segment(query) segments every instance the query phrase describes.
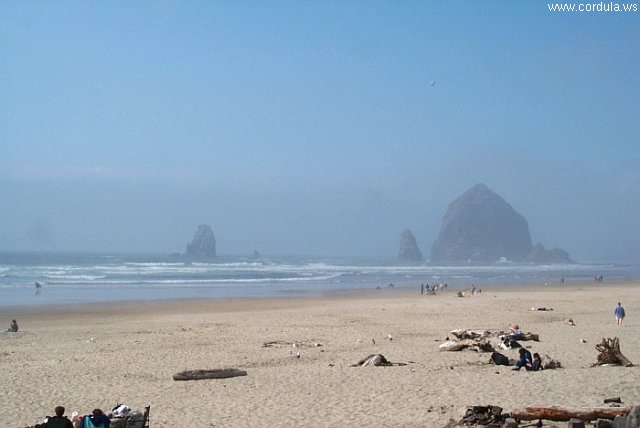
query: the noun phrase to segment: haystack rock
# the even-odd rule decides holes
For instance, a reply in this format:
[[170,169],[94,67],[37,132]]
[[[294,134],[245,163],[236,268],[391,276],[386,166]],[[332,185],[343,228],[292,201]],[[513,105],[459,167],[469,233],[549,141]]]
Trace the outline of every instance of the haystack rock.
[[398,255],[398,261],[405,263],[414,263],[422,261],[423,257],[421,252],[417,245],[416,240],[411,231],[407,229],[402,232],[400,238],[399,250]]
[[199,226],[190,244],[187,244],[186,255],[190,257],[207,258],[216,258],[216,242],[214,234],[210,226],[204,224]]
[[571,261],[567,253],[558,249],[548,251],[541,245],[533,246],[527,221],[522,215],[517,212],[503,199],[483,184],[477,184],[451,203],[443,220],[438,236],[431,249],[431,261],[438,263],[493,263],[499,261],[543,263],[566,263]]

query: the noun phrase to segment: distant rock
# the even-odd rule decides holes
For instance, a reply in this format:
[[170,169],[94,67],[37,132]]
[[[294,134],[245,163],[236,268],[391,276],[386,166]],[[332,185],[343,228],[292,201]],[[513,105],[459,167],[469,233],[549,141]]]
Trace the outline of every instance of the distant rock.
[[544,264],[551,263],[549,264],[560,263],[574,263],[567,252],[561,249],[555,248],[550,250],[546,250],[543,245],[538,243],[536,246],[534,246],[528,257],[528,261],[539,264]]
[[422,254],[419,248],[418,248],[416,240],[411,231],[407,229],[402,232],[400,238],[399,250],[398,255],[398,261],[405,263],[412,263],[421,262],[423,258]]
[[191,242],[187,244],[186,255],[190,257],[205,258],[216,258],[216,242],[214,234],[210,226],[204,224],[199,226]]
[[502,260],[515,262],[552,263],[564,263],[571,260],[564,250],[555,249],[547,251],[542,245],[533,246],[526,219],[512,208],[505,200],[493,192],[485,184],[477,184],[451,203],[444,217],[438,236],[431,249],[431,261],[437,263],[492,263]]

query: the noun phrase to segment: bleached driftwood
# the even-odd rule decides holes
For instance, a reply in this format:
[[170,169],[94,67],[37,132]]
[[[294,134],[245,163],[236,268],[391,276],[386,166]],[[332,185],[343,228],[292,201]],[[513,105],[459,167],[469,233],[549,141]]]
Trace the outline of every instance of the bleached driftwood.
[[461,340],[468,339],[481,339],[490,336],[492,332],[485,330],[473,330],[459,329],[455,329],[451,331],[454,336]]
[[629,359],[623,355],[620,349],[619,339],[616,337],[614,338],[603,339],[601,343],[595,346],[599,353],[597,361],[594,365],[607,365],[605,364],[619,365],[627,367],[633,366]]
[[459,351],[463,349],[469,349],[473,350],[477,352],[493,352],[494,348],[493,347],[488,340],[482,340],[467,339],[459,341],[454,341],[450,340],[443,343],[439,346],[439,351]]
[[631,407],[583,408],[574,409],[554,406],[548,407],[539,407],[529,406],[522,409],[517,409],[510,412],[511,417],[518,420],[537,420],[541,419],[555,421],[568,421],[573,418],[583,421],[590,421],[598,419],[614,419],[617,415],[624,416],[630,413]]

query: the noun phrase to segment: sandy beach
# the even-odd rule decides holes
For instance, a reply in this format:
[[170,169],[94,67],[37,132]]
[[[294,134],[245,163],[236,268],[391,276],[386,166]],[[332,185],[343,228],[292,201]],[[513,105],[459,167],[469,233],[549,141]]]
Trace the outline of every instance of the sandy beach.
[[[597,359],[595,345],[605,338],[619,337],[622,351],[633,363],[640,364],[640,323],[635,315],[640,312],[640,283],[574,284],[532,287],[484,289],[480,294],[459,299],[452,289],[434,296],[420,295],[419,284],[414,291],[393,289],[300,299],[211,300],[12,309],[2,309],[4,330],[12,318],[18,318],[20,332],[0,334],[0,419],[5,427],[21,427],[38,423],[58,405],[84,414],[97,407],[107,412],[119,402],[136,409],[151,405],[151,427],[357,427],[442,427],[451,419],[459,420],[469,405],[500,405],[507,411],[527,405],[555,405],[573,407],[603,407],[603,398],[620,396],[625,405],[640,404],[640,370],[635,367],[590,367]],[[487,365],[489,354],[471,351],[441,352],[438,347],[454,328],[506,331],[511,323],[518,323],[524,331],[540,334],[540,342],[521,342],[532,351],[558,359],[565,368],[538,372],[512,371],[510,367]],[[171,376],[181,370],[236,368],[247,371],[244,377],[179,382]],[[390,361],[407,365],[388,367],[352,367],[359,359],[380,352]],[[619,300],[628,313],[623,327],[617,328],[612,311]],[[531,307],[548,307],[553,311],[532,311]],[[515,359],[517,350],[500,351]],[[575,320],[575,327],[564,324],[566,317]]]

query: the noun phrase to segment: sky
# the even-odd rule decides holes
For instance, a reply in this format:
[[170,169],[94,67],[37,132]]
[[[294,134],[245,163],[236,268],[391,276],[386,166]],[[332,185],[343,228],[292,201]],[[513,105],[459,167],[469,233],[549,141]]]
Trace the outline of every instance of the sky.
[[67,251],[183,253],[199,224],[210,224],[216,236],[218,254],[249,255],[256,249],[265,255],[396,257],[401,231],[410,229],[427,257],[449,203],[478,182],[486,184],[528,220],[533,242],[564,249],[577,261],[640,262],[640,12],[551,12],[545,1],[122,1],[100,2],[5,0],[0,8],[0,251]]

